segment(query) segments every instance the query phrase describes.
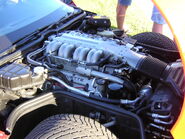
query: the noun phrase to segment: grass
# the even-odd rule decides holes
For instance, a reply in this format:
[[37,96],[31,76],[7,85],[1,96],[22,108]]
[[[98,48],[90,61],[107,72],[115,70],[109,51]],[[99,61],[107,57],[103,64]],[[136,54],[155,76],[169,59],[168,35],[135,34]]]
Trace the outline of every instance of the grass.
[[[142,32],[151,31],[152,25],[152,23],[149,16],[148,18],[147,15],[141,8],[138,4],[134,1],[130,7],[128,8],[125,21],[125,25],[128,27],[130,36],[131,35],[134,35]],[[116,22],[116,10],[117,0],[74,0],[74,1],[78,7],[82,7],[81,8],[86,10],[95,12],[101,15],[103,15],[107,16],[111,19],[111,23],[113,28],[117,27]]]

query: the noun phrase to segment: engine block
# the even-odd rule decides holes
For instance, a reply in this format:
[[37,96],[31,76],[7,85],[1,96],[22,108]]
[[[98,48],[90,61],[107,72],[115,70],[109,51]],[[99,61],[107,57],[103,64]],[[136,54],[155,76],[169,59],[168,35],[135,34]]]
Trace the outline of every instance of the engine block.
[[61,72],[66,76],[69,81],[73,83],[73,86],[77,86],[81,85],[85,88],[86,87],[88,91],[92,92],[92,91],[96,94],[100,95],[102,91],[101,88],[96,82],[97,79],[103,79],[120,84],[124,81],[118,77],[111,75],[118,69],[112,69],[115,71],[107,71],[107,74],[103,72],[102,73],[103,67],[97,64],[103,59],[108,63],[115,63],[113,62],[120,63],[118,62],[125,63],[130,63],[131,66],[135,67],[139,59],[144,56],[138,54],[132,50],[133,45],[116,39],[103,37],[102,36],[87,34],[76,31],[72,31],[70,32],[64,32],[57,36],[50,37],[49,41],[45,42],[46,47],[45,51],[45,55],[49,58],[51,63],[55,65],[62,66]]
[[111,55],[113,60],[114,59],[118,59],[122,61],[124,61],[130,64],[133,68],[137,66],[138,61],[144,56],[137,53],[132,50],[133,46],[132,44],[121,41],[117,39],[103,37],[96,35],[87,34],[75,31],[70,31],[72,32],[67,32],[63,33],[56,37],[53,37],[48,43],[46,47],[46,54],[58,56],[58,57],[66,59],[81,61],[88,63],[94,63],[98,62],[101,58],[108,56],[106,55]]

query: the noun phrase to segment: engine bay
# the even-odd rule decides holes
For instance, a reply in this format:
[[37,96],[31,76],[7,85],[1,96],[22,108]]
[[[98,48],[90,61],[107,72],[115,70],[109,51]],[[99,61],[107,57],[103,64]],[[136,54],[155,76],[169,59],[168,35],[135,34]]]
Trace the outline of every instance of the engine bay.
[[18,100],[21,98],[30,99],[35,97],[40,92],[59,90],[63,90],[95,100],[106,103],[115,105],[123,109],[136,114],[143,120],[146,133],[161,138],[171,138],[170,133],[170,129],[177,118],[177,113],[179,113],[181,105],[179,102],[179,95],[184,89],[181,76],[183,73],[181,61],[178,60],[174,62],[167,63],[152,56],[144,47],[135,44],[135,40],[127,36],[123,39],[103,36],[101,35],[85,33],[81,31],[73,30],[75,31],[66,31],[56,34],[50,35],[47,40],[44,41],[43,45],[33,51],[28,53],[26,59],[19,59],[4,66],[0,70],[0,85],[1,89],[0,112],[1,117],[6,117],[12,110],[11,102]]

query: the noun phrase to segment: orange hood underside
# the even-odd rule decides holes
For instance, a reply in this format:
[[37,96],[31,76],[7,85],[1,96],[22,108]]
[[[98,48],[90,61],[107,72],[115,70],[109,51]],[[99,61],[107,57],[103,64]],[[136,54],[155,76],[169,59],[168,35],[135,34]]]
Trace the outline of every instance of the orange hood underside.
[[[158,8],[166,20],[174,36],[176,42],[178,46],[180,52],[181,58],[183,62],[184,68],[184,72],[185,70],[185,14],[184,16],[185,10],[185,0],[152,0],[154,3]],[[181,113],[176,123],[172,129],[171,128],[171,132],[174,138],[177,139],[185,139],[185,102],[184,102]],[[185,101],[185,98],[184,99]]]

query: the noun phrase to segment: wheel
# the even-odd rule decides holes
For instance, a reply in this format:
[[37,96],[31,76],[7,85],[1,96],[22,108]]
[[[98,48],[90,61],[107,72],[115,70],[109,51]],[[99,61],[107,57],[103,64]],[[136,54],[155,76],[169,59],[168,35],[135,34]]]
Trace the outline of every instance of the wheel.
[[60,114],[62,115],[58,115],[52,116],[46,119],[40,123],[27,135],[26,139],[71,139],[75,138],[88,139],[113,139],[117,137],[114,135],[107,129],[99,123],[96,121],[87,117],[81,116],[82,115],[64,114]]
[[179,57],[179,55],[177,47],[174,41],[167,37],[159,33],[149,32],[143,32],[145,33],[141,33],[131,37],[136,40],[137,40],[137,43],[142,44],[144,44],[152,46],[158,48],[162,48],[164,51],[164,49],[169,50],[176,51],[176,53],[175,53],[160,51],[160,49],[155,50],[151,50],[149,47],[148,50],[149,48],[152,56],[153,56],[160,59],[161,60],[168,62],[172,62],[177,60]]
[[151,45],[158,47],[164,48],[170,50],[177,50],[177,47],[173,40],[172,40],[169,38],[159,33],[151,32],[143,32],[145,33],[141,33],[134,36],[132,38],[137,40],[138,42]]

